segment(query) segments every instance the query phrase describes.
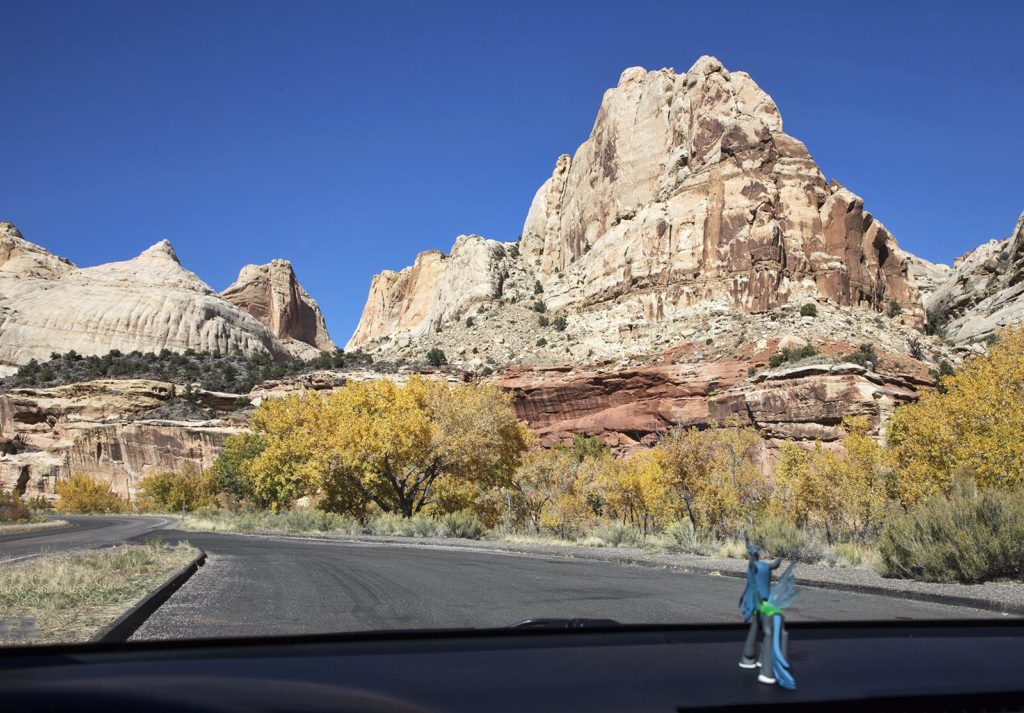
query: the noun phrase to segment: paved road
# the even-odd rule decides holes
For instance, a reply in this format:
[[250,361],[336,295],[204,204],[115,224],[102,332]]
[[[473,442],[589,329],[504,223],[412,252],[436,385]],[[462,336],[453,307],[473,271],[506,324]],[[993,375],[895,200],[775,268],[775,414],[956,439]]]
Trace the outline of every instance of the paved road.
[[[610,617],[625,623],[696,622],[735,622],[742,581],[736,578],[565,558],[449,548],[327,541],[154,529],[154,519],[114,518],[73,519],[76,527],[38,537],[21,537],[20,547],[57,546],[63,537],[70,543],[90,542],[92,546],[121,537],[134,542],[158,537],[168,541],[187,540],[208,552],[209,561],[142,626],[135,638],[219,637],[406,628],[506,626],[529,617]],[[988,612],[881,596],[804,588],[791,616],[796,620],[988,617]],[[20,536],[12,535],[0,541],[0,548],[13,548]]]
[[62,516],[58,519],[67,521],[70,526],[61,528],[36,530],[0,536],[0,562],[23,558],[40,553],[104,547],[123,542],[131,538],[165,526],[173,522],[166,518],[146,516]]
[[[238,636],[402,628],[506,626],[529,617],[580,617],[611,618],[626,623],[735,622],[742,582],[736,578],[554,557],[386,544],[307,541],[285,538],[162,531],[159,536],[184,538],[208,552],[209,562],[135,633],[141,639],[204,636]],[[791,616],[795,620],[991,617],[987,612],[880,596],[804,588]]]

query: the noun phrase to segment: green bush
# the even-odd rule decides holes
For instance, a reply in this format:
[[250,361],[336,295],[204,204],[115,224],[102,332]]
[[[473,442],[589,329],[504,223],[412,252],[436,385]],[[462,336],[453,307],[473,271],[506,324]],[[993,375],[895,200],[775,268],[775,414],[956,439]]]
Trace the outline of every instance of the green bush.
[[472,316],[468,316],[465,321],[465,325],[467,328],[471,328],[474,326],[475,322],[474,318]]
[[486,529],[479,519],[472,512],[463,510],[446,514],[439,519],[440,530],[444,537],[449,537],[479,540],[483,535]]
[[619,523],[607,525],[601,525],[594,528],[588,533],[588,537],[600,540],[608,547],[638,547],[642,545],[644,540],[642,533],[635,529]]
[[142,478],[139,484],[142,494],[141,503],[144,508],[166,512],[193,511],[199,508],[213,505],[217,491],[217,482],[209,471],[203,472],[189,462],[181,470],[152,473]]
[[128,511],[128,504],[126,500],[112,491],[108,484],[97,481],[86,475],[77,474],[57,484],[56,491],[59,497],[58,507],[61,511],[92,514],[111,513],[118,513]]
[[289,532],[322,532],[343,531],[354,534],[359,531],[358,523],[346,516],[317,509],[302,509],[281,513],[273,516],[278,521],[279,526],[271,529],[282,529]]
[[22,500],[18,492],[15,491],[7,492],[0,490],[0,523],[25,522],[29,521],[32,514],[30,509]]
[[780,352],[769,357],[769,366],[774,368],[779,366],[785,362],[795,362],[799,360],[817,355],[818,351],[813,345],[807,344],[802,347],[796,348],[785,348]]
[[899,302],[892,298],[888,303],[886,313],[891,318],[898,316],[902,313],[902,307]]
[[434,347],[427,352],[426,357],[429,364],[436,367],[447,364],[447,359],[444,351],[437,347]]
[[538,347],[543,347],[547,345],[547,341],[546,338],[542,337],[537,340],[536,345]]
[[689,519],[684,519],[670,524],[665,530],[664,534],[668,542],[670,549],[683,552],[695,552],[698,544],[694,527]]
[[869,343],[863,343],[858,346],[858,351],[852,354],[843,357],[841,361],[852,363],[856,363],[862,366],[866,366],[868,362],[874,364],[878,364],[878,358],[873,345]]
[[541,300],[538,300],[533,303],[532,309],[536,312],[543,313],[547,310],[545,302]]
[[536,280],[535,283],[533,291],[535,295],[540,294],[544,292],[543,288],[539,280]]
[[549,318],[545,315],[542,314],[538,316],[538,326],[545,327],[549,326],[550,322]]
[[566,317],[559,315],[561,316],[556,317],[552,324],[554,328],[558,331],[565,331],[567,325],[567,321]]
[[771,517],[758,522],[752,529],[750,535],[752,542],[762,548],[765,557],[780,557],[787,560],[808,563],[818,562],[824,556],[824,550],[813,537],[783,518]]
[[254,499],[252,485],[248,472],[248,464],[262,453],[266,445],[259,437],[247,432],[228,437],[216,460],[209,470],[218,490],[228,494],[239,500],[250,501]]
[[887,576],[918,579],[925,581],[975,583],[997,578],[1024,579],[1024,493],[1008,491],[987,490],[977,494],[954,493],[948,496],[939,496],[891,520],[883,531],[879,542],[883,572]]
[[800,309],[800,315],[803,317],[817,317],[817,309],[816,304],[812,303],[807,303],[802,305]]

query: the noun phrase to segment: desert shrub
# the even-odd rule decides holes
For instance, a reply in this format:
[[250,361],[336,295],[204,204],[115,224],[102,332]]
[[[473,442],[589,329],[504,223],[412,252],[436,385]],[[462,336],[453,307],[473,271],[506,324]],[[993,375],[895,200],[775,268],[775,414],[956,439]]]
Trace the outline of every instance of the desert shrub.
[[666,527],[664,534],[670,549],[685,552],[694,552],[697,548],[697,540],[695,531],[693,526],[689,519],[683,519],[672,523]]
[[538,347],[542,347],[547,345],[547,341],[546,338],[542,337],[537,340],[536,345]]
[[998,578],[1024,579],[1024,494],[1013,491],[988,490],[975,494],[960,492],[947,496],[939,495],[891,520],[883,531],[879,542],[883,574],[893,577],[920,579],[925,581],[975,583]]
[[144,508],[162,511],[191,511],[214,504],[217,488],[217,482],[209,471],[203,472],[189,462],[179,471],[167,471],[152,473],[142,478],[139,484],[142,491],[141,503]]
[[550,322],[549,318],[546,315],[542,314],[538,316],[538,326],[545,327],[549,326]]
[[22,500],[20,496],[16,491],[6,492],[0,490],[0,523],[25,522],[29,520],[32,514],[30,509]]
[[902,307],[899,302],[892,298],[888,303],[886,311],[887,315],[891,318],[898,316],[902,313]]
[[564,331],[567,326],[567,321],[566,317],[559,315],[561,316],[556,317],[552,324],[553,327],[558,331]]
[[795,362],[799,360],[817,355],[818,351],[813,345],[808,344],[801,347],[787,348],[776,354],[772,355],[769,359],[769,366],[773,367],[777,367],[786,362]]
[[754,376],[757,372],[757,368],[754,366],[749,366],[747,372],[748,377],[750,377]]
[[397,513],[380,513],[368,521],[367,529],[370,534],[382,536],[421,537],[433,537],[438,535],[440,530],[438,523],[427,515],[419,514],[407,518]]
[[440,531],[443,536],[479,540],[483,535],[486,529],[476,515],[469,511],[464,510],[446,514],[440,517],[439,522]]
[[782,517],[769,517],[758,522],[752,529],[750,535],[752,541],[763,549],[766,555],[799,562],[812,563],[819,561],[825,553],[823,549],[809,534]]
[[878,358],[873,345],[869,343],[863,343],[858,346],[858,350],[852,354],[844,356],[842,362],[855,363],[865,367],[869,362],[873,364],[878,364]]
[[426,358],[429,364],[436,367],[447,364],[447,359],[444,351],[437,347],[435,347],[426,352]]
[[465,323],[466,328],[470,328],[474,326],[475,322],[474,317],[470,316],[466,318]]
[[282,513],[276,516],[279,522],[280,529],[291,532],[321,532],[344,531],[352,533],[358,531],[358,525],[350,517],[317,509],[302,509]]
[[546,312],[546,303],[542,300],[537,300],[533,303],[532,308],[535,312],[542,313]]
[[508,255],[513,258],[517,258],[520,256],[520,252],[518,244],[513,244],[508,251]]
[[926,316],[927,320],[925,330],[928,335],[935,335],[940,337],[945,337],[949,320],[948,314],[934,310],[928,310]]
[[533,290],[534,294],[540,294],[544,292],[543,288],[539,280],[535,280],[535,284]]
[[911,355],[914,359],[921,360],[924,358],[924,352],[923,347],[919,338],[914,335],[907,340],[908,349]]
[[609,547],[638,547],[643,544],[644,538],[640,530],[618,523],[597,526],[588,532],[588,538],[594,538],[602,542]]
[[812,303],[807,303],[802,305],[800,309],[800,315],[803,317],[817,317],[817,309],[816,304]]
[[84,474],[75,474],[68,479],[57,484],[56,491],[60,499],[57,507],[62,511],[92,514],[99,513],[117,513],[126,511],[128,507],[127,501],[119,495],[113,492],[107,483],[102,483]]

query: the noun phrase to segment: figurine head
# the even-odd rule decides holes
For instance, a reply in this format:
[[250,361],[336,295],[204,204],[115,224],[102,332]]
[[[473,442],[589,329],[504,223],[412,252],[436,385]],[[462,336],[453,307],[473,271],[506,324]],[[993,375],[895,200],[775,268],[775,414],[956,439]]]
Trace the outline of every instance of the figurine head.
[[760,549],[758,546],[751,544],[747,531],[745,529],[744,533],[744,537],[746,548],[747,553],[750,558],[754,560],[759,559]]

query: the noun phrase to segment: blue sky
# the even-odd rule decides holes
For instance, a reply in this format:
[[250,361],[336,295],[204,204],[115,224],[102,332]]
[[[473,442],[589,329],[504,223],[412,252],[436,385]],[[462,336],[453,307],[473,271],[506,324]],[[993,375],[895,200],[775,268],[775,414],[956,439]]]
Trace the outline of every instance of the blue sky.
[[6,36],[0,83],[5,106],[0,114],[0,218],[15,221],[27,238],[84,266],[131,257],[163,237],[171,240],[184,264],[218,290],[228,286],[244,263],[291,258],[302,283],[321,304],[334,339],[343,345],[355,327],[373,273],[404,267],[423,249],[448,249],[460,232],[515,240],[533,195],[560,153],[572,153],[590,132],[602,94],[629,65],[685,71],[700,54],[716,54],[728,68],[747,71],[778,103],[788,132],[804,141],[826,174],[858,193],[907,250],[946,262],[986,239],[1007,236],[1023,206],[1024,129],[1024,51],[1024,2],[647,2],[297,2],[0,0],[0,24]]

